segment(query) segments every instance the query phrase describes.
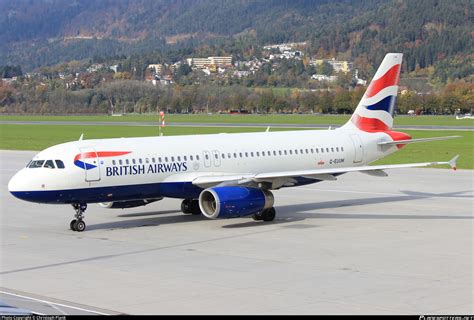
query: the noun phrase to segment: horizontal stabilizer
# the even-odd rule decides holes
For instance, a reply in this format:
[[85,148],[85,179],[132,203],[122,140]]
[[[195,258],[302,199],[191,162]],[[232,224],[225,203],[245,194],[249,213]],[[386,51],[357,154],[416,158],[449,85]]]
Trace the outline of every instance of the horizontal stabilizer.
[[443,137],[442,137],[422,138],[418,139],[400,140],[396,141],[387,141],[379,142],[378,145],[394,145],[405,144],[421,142],[425,142],[434,141],[451,139],[455,138],[459,138],[462,136],[445,136]]

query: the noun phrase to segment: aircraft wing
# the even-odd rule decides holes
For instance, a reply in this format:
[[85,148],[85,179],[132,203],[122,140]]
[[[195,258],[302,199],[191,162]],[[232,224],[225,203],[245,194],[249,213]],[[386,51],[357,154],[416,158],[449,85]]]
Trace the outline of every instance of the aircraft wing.
[[449,165],[456,171],[456,162],[459,157],[459,154],[449,161],[443,162],[430,162],[403,164],[369,166],[349,167],[305,170],[286,171],[278,172],[273,172],[254,174],[246,174],[227,176],[203,176],[197,177],[191,182],[195,185],[203,187],[208,187],[218,185],[251,185],[258,186],[262,183],[270,184],[270,189],[275,189],[284,186],[289,186],[297,183],[293,178],[302,177],[317,180],[336,180],[336,175],[349,172],[360,172],[375,176],[386,176],[385,170],[402,168],[423,167],[435,165]]

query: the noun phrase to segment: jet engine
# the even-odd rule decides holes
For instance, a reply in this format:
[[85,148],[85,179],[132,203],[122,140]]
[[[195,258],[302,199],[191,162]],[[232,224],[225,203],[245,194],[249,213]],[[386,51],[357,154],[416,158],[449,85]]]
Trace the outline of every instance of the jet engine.
[[224,186],[222,187],[215,187],[206,189],[202,191],[199,197],[199,205],[203,215],[210,219],[240,217],[259,213],[265,210],[273,207],[274,199],[272,192],[262,190],[257,188],[234,186]]
[[144,206],[150,203],[157,201],[162,200],[162,198],[156,198],[154,199],[134,200],[125,201],[109,202],[99,203],[100,206],[104,208],[115,209],[133,208],[134,207]]

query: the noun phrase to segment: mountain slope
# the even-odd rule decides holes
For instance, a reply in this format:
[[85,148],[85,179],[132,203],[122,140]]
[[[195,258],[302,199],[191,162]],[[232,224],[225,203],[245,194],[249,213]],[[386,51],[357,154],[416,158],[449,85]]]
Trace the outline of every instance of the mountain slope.
[[472,72],[473,41],[471,16],[473,3],[468,0],[443,1],[429,0],[412,1],[402,0],[331,1],[327,0],[269,0],[265,1],[235,0],[110,0],[93,1],[80,0],[0,0],[0,12],[5,12],[0,17],[0,61],[12,64],[21,64],[25,70],[75,59],[89,59],[94,56],[140,55],[159,52],[163,56],[167,56],[171,50],[176,58],[199,51],[201,47],[211,44],[226,52],[243,51],[247,48],[236,48],[230,43],[238,35],[244,38],[244,47],[273,43],[310,40],[310,52],[314,54],[355,59],[363,71],[369,69],[389,51],[401,51],[406,55],[405,71],[411,71],[443,62],[448,68],[455,68],[461,76]]

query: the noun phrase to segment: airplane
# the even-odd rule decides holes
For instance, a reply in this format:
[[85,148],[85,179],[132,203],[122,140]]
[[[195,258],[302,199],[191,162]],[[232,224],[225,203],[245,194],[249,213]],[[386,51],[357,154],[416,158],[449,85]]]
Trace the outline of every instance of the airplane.
[[26,201],[50,204],[71,204],[76,213],[69,226],[71,230],[81,232],[85,230],[84,213],[88,204],[97,203],[104,208],[129,208],[147,205],[167,197],[182,199],[181,209],[184,214],[200,214],[212,219],[252,216],[254,220],[273,221],[276,215],[272,190],[334,180],[343,173],[360,172],[375,176],[388,176],[384,170],[400,168],[423,167],[434,165],[449,165],[455,170],[458,155],[446,162],[432,162],[368,166],[373,162],[395,152],[410,143],[449,139],[457,136],[412,139],[408,134],[391,130],[402,60],[402,53],[388,53],[385,57],[352,116],[346,124],[337,129],[272,132],[222,134],[105,139],[82,139],[53,146],[40,152],[22,169],[11,178],[8,185],[9,192],[15,197]]
[[458,120],[463,119],[474,119],[474,115],[473,117],[471,113],[468,113],[462,116],[460,116],[456,115],[456,119]]

